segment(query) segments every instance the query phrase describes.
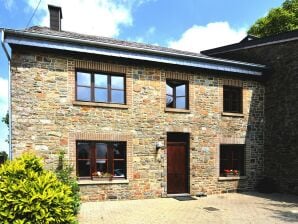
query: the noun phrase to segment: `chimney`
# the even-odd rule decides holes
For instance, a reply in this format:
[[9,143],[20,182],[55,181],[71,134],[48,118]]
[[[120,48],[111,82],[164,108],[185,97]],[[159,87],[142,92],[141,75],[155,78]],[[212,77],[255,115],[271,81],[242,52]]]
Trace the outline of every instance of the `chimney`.
[[61,31],[61,23],[62,15],[62,11],[61,7],[50,5],[48,5],[48,8],[50,16],[50,29],[52,30]]

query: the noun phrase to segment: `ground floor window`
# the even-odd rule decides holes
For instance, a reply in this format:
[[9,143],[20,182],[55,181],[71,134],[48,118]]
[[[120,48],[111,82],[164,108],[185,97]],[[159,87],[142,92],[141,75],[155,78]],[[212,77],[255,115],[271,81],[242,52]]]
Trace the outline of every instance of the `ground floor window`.
[[245,164],[244,156],[245,146],[243,145],[236,144],[234,145],[221,145],[220,148],[220,176],[237,176],[241,175],[241,176],[245,175]]
[[77,153],[77,173],[78,177],[82,178],[103,177],[126,178],[126,142],[115,142],[93,141],[77,141],[76,149]]

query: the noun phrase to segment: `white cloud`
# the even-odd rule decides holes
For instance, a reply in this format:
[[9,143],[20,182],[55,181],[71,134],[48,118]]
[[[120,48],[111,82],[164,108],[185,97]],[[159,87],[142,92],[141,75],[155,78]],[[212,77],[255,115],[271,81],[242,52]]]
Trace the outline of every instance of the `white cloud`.
[[238,30],[231,28],[228,22],[215,22],[205,25],[207,26],[202,26],[194,25],[190,28],[185,31],[178,40],[170,41],[168,44],[169,47],[181,50],[189,51],[198,53],[203,50],[222,46],[238,42],[246,36],[246,29],[238,29]]
[[1,118],[6,114],[8,107],[8,80],[1,77],[0,78],[0,118]]
[[156,29],[154,26],[152,26],[148,28],[143,34],[143,35],[134,37],[130,37],[126,39],[129,41],[132,41],[142,43],[149,43],[151,38],[155,33]]
[[155,33],[156,29],[153,25],[152,27],[150,27],[147,31],[148,36],[149,35],[153,35]]
[[7,153],[8,151],[8,144],[5,140],[7,139],[8,131],[6,124],[5,124],[1,121],[4,116],[6,115],[8,107],[8,80],[1,77],[0,78],[0,151],[5,150]]
[[[138,7],[143,4],[148,2],[150,0],[70,0],[47,0],[41,2],[38,12],[42,14],[41,18],[35,22],[43,26],[49,26],[49,17],[47,5],[50,4],[60,6],[62,7],[62,12],[63,16],[62,23],[62,29],[64,30],[87,34],[107,36],[110,37],[115,37],[119,35],[120,30],[120,26],[132,26],[133,22],[132,12],[133,8]],[[39,0],[28,0],[27,3],[33,10],[37,5]],[[34,17],[38,19],[38,16]]]
[[10,11],[11,10],[12,10],[14,4],[14,0],[1,0],[3,3],[5,8]]

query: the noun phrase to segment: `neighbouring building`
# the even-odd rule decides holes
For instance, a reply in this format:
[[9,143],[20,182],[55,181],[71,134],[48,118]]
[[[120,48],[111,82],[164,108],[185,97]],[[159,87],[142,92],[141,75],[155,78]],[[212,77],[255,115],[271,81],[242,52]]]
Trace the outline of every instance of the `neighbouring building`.
[[265,171],[264,175],[274,179],[277,183],[280,191],[298,194],[298,30],[292,31],[264,38],[248,37],[239,43],[209,50],[202,52],[207,55],[233,60],[242,60],[253,63],[259,63],[264,64],[270,67],[270,71],[267,76],[265,82],[265,113],[266,121],[265,126],[264,165]]
[[48,168],[55,169],[59,151],[64,150],[78,177],[83,200],[132,199],[161,197],[176,194],[218,193],[253,190],[257,182],[264,174],[264,99],[265,95],[264,74],[270,72],[265,65],[218,58],[156,46],[80,34],[61,30],[62,8],[50,6],[50,28],[42,27],[33,27],[22,30],[2,29],[3,45],[8,44],[12,50],[10,63],[11,103],[11,145],[14,158],[18,156],[27,149],[32,149],[44,157]]

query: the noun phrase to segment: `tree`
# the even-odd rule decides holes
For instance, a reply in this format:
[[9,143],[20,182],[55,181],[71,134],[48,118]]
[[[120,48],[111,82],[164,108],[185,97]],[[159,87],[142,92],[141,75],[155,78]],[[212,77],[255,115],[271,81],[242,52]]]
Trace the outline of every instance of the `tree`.
[[274,8],[269,11],[268,15],[259,19],[252,25],[248,31],[248,34],[254,35],[260,37],[264,37],[284,32],[293,30],[298,29],[298,0],[286,0],[280,7]]
[[4,163],[7,159],[8,158],[8,154],[4,151],[0,151],[0,164]]
[[[4,117],[2,117],[2,122],[6,124],[9,129],[9,114],[8,111]],[[9,142],[9,135],[8,138],[7,137],[6,142],[10,143]]]
[[2,118],[2,122],[6,124],[8,128],[9,126],[9,116],[8,111],[5,116]]

